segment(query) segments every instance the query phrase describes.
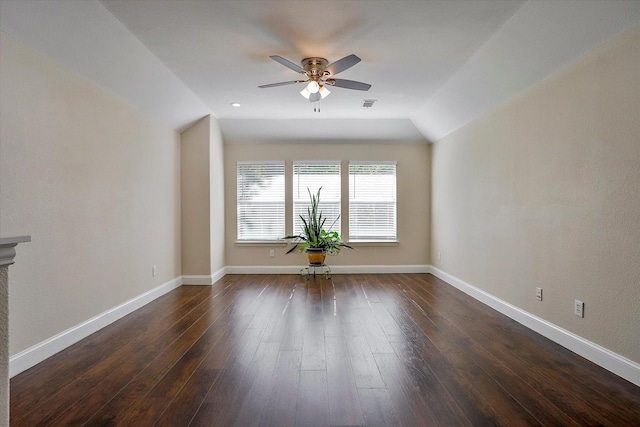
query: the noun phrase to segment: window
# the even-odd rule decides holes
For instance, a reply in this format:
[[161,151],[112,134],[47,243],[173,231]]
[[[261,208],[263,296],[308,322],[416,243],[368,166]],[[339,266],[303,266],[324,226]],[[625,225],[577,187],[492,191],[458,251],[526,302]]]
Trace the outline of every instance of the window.
[[294,235],[301,233],[303,225],[299,215],[306,216],[307,210],[310,206],[310,198],[309,193],[316,194],[319,188],[322,187],[319,208],[326,220],[324,229],[340,232],[341,184],[340,161],[327,161],[325,162],[293,162],[293,222]]
[[285,236],[285,167],[284,162],[237,162],[237,241],[277,240]]
[[393,241],[397,240],[396,225],[396,162],[350,162],[349,167],[349,241]]

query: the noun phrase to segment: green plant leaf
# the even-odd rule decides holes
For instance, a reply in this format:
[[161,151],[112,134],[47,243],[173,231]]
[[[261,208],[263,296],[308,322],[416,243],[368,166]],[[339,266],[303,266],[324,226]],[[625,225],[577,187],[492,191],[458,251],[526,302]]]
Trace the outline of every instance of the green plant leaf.
[[354,249],[350,246],[345,244],[338,232],[331,230],[340,216],[334,220],[328,231],[324,229],[327,218],[323,216],[322,212],[318,212],[320,200],[320,194],[322,187],[320,187],[316,194],[312,194],[309,188],[307,188],[311,202],[311,206],[307,208],[307,218],[300,214],[299,217],[303,224],[303,229],[301,234],[283,237],[286,240],[293,240],[294,246],[285,253],[289,253],[298,248],[303,252],[308,248],[318,248],[323,249],[329,253],[336,254],[343,248]]

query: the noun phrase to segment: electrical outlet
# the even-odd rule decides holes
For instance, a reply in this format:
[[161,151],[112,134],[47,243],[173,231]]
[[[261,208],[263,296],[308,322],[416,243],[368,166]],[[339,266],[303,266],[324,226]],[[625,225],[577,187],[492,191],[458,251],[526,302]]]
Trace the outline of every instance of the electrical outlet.
[[584,303],[578,300],[575,300],[574,307],[575,307],[574,310],[575,315],[582,318],[584,317]]
[[275,256],[275,250],[273,249],[272,248],[269,252],[269,256],[272,258],[276,257]]
[[153,266],[152,269],[152,276],[155,277],[157,276],[157,266]]
[[538,287],[536,287],[536,296],[537,300],[542,301],[542,288]]
[[438,260],[441,260],[441,252],[438,252],[437,254]]

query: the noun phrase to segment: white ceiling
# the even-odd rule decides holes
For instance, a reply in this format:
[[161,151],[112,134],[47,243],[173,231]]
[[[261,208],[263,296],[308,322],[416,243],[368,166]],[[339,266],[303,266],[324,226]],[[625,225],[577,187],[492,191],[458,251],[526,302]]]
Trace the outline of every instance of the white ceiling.
[[[640,0],[449,0],[445,1],[359,0],[227,0],[205,1],[175,0],[101,0],[70,1],[2,0],[0,4],[0,28],[169,126],[181,130],[208,113],[218,116],[226,143],[277,141],[329,141],[421,142],[437,140],[487,112],[579,56],[626,29],[640,23]],[[332,62],[353,53],[363,61],[337,77],[371,83],[369,92],[332,88],[332,94],[321,102],[321,113],[314,113],[312,104],[299,95],[300,85],[260,89],[257,85],[298,79],[296,73],[271,60],[268,55],[279,55],[296,62],[308,56],[322,56]],[[362,108],[363,99],[377,99],[373,108]],[[232,102],[242,103],[240,108],[231,107]]]

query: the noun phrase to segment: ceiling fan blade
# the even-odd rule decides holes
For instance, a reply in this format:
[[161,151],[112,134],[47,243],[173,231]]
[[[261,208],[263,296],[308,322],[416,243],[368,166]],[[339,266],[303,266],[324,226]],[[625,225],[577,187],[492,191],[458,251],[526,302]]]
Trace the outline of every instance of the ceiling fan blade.
[[261,85],[257,87],[262,88],[267,88],[281,86],[294,84],[299,83],[304,83],[304,81],[302,80],[297,80],[295,81],[289,81],[276,83]]
[[324,71],[329,71],[331,75],[335,75],[343,71],[344,71],[360,62],[362,60],[354,54],[351,54],[327,66]]
[[367,91],[370,89],[371,85],[366,83],[355,81],[343,79],[329,79],[325,82],[335,87],[339,87],[344,88],[356,90]]
[[280,56],[276,55],[271,55],[270,58],[279,63],[290,69],[299,73],[305,74],[305,70],[299,65],[292,62]]

